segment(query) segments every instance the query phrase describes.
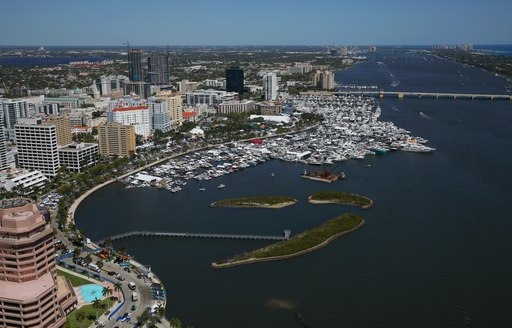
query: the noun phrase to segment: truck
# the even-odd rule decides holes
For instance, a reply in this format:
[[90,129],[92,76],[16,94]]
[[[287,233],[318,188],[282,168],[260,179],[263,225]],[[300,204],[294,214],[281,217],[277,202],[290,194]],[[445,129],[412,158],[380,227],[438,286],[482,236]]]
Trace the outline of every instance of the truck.
[[132,301],[134,301],[134,302],[138,300],[138,296],[137,292],[132,292]]
[[99,267],[96,264],[90,263],[88,267],[89,269],[98,273],[101,271]]
[[136,284],[134,282],[130,282],[129,281],[128,286],[132,291],[136,289]]

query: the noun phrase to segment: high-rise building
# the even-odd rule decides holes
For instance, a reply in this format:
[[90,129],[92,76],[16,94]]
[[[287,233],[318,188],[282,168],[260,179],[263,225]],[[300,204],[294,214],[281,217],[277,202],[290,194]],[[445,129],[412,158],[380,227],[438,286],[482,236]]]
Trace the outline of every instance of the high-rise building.
[[99,93],[99,95],[103,97],[108,96],[122,96],[124,91],[124,84],[130,80],[126,76],[120,75],[110,75],[108,76],[102,76],[98,77],[95,81],[95,85]]
[[324,71],[316,71],[316,72],[313,76],[312,82],[313,86],[320,87],[318,88],[330,90],[334,88],[335,86],[334,77],[334,73],[331,72],[327,70],[322,70]]
[[167,132],[173,129],[173,122],[171,118],[170,112],[168,108],[168,103],[165,99],[153,97],[149,99],[148,105],[152,113],[153,117],[153,130],[159,130],[163,132]]
[[129,77],[130,81],[137,82],[145,81],[144,66],[143,64],[144,50],[140,49],[133,49],[128,52],[128,55]]
[[232,100],[234,101],[229,101],[221,103],[217,107],[216,113],[219,114],[223,114],[240,113],[247,112],[255,108],[257,104],[253,101],[249,100],[236,101],[238,100]]
[[276,100],[277,98],[278,85],[277,82],[277,77],[275,73],[268,73],[263,76],[263,87],[265,98],[265,100]]
[[66,313],[76,305],[77,299],[70,284],[62,277],[56,275],[55,254],[53,238],[53,230],[36,206],[28,200],[22,199],[5,199],[0,201],[0,323],[0,327],[16,328],[21,327],[28,328],[37,327],[54,328],[63,326],[66,321]]
[[7,162],[7,150],[5,142],[4,126],[3,121],[3,115],[0,115],[0,172],[9,168],[9,166]]
[[153,55],[148,58],[148,82],[153,85],[166,85],[170,83],[170,77],[169,56]]
[[244,94],[244,73],[242,68],[240,67],[232,67],[226,69],[226,91],[229,92],[236,92],[240,94]]
[[73,143],[60,148],[59,149],[59,160],[62,166],[65,166],[67,170],[74,172],[82,172],[86,168],[93,165],[97,162],[98,158],[98,144],[94,143]]
[[136,148],[135,139],[135,128],[132,126],[123,125],[119,123],[108,123],[99,127],[98,131],[99,151],[101,156],[115,156],[124,157],[128,156],[132,153],[135,153]]
[[172,120],[174,125],[180,124],[183,120],[182,98],[180,94],[168,90],[156,92],[154,99],[157,100],[167,101],[167,107],[169,111],[170,115],[170,119]]
[[147,106],[137,106],[133,107],[118,107],[108,111],[107,112],[108,123],[120,123],[120,124],[133,126],[135,129],[135,134],[141,135],[146,138],[151,134],[152,128],[152,114],[150,108]]
[[20,118],[24,118],[28,117],[29,113],[29,106],[27,100],[11,99],[0,99],[0,103],[3,114],[4,120],[3,124],[5,128],[6,137],[10,140],[14,140],[14,127]]
[[58,153],[57,136],[57,132],[56,125],[52,123],[42,123],[41,118],[31,119],[19,119],[19,121],[15,126],[15,137],[18,150],[18,161],[21,168],[31,169],[40,171],[46,176],[52,177],[57,175],[60,165]]
[[57,146],[64,146],[69,144],[73,142],[72,137],[70,120],[69,117],[59,116],[50,116],[44,120],[44,123],[55,124],[57,136]]

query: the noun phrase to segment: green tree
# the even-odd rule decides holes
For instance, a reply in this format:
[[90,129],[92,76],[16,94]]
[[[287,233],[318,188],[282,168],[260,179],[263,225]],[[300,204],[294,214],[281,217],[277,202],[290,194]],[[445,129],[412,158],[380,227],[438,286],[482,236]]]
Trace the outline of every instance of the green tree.
[[182,327],[182,323],[180,319],[175,317],[174,317],[169,320],[169,322],[171,327],[176,328],[180,328]]
[[75,316],[76,320],[80,323],[80,327],[82,328],[82,324],[83,322],[86,318],[85,314],[82,312],[77,312]]
[[[109,297],[112,295],[113,291],[110,287],[106,286],[102,288],[102,294],[103,296],[108,298]],[[107,301],[108,302],[108,306],[110,307],[110,303],[111,302]]]
[[118,281],[118,283],[117,281],[114,285],[114,291],[119,292],[121,292],[122,288],[122,283]]

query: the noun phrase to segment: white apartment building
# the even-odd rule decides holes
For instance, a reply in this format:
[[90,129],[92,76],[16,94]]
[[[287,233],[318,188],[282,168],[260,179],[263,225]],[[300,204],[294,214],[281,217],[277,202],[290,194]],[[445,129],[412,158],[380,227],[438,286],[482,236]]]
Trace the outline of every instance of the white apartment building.
[[216,113],[219,114],[240,113],[249,111],[255,108],[256,104],[254,101],[246,100],[241,101],[237,101],[233,100],[234,101],[229,101],[219,104],[217,107]]
[[1,115],[3,115],[3,124],[5,128],[5,133],[8,140],[14,140],[14,127],[20,118],[25,118],[29,116],[29,105],[26,99],[0,99],[0,108],[2,112]]
[[60,167],[60,163],[58,154],[57,137],[57,132],[56,125],[52,123],[42,123],[41,118],[30,119],[27,118],[19,120],[15,127],[15,137],[18,150],[18,157],[19,167],[33,170],[37,170],[41,172],[46,176],[52,177],[56,175]]
[[76,172],[82,172],[84,168],[94,165],[97,161],[99,156],[99,151],[98,144],[94,143],[73,143],[58,149],[60,164],[66,167],[69,171]]
[[135,127],[135,134],[139,134],[146,138],[151,134],[152,128],[152,114],[150,108],[147,106],[136,106],[134,107],[123,107],[115,108],[111,110],[107,111],[107,117],[109,123],[119,123],[123,125],[127,125]]
[[153,130],[159,130],[163,132],[167,132],[173,129],[173,122],[171,119],[167,101],[155,99],[153,97],[149,99],[148,105],[153,115],[152,119],[153,119]]
[[150,98],[153,100],[166,101],[170,116],[170,118],[175,126],[179,124],[183,121],[183,110],[182,103],[183,105],[183,100],[180,94],[167,90],[156,92],[155,97]]
[[277,80],[277,75],[274,73],[266,73],[263,77],[263,89],[265,97],[265,100],[276,100],[277,98],[278,85]]

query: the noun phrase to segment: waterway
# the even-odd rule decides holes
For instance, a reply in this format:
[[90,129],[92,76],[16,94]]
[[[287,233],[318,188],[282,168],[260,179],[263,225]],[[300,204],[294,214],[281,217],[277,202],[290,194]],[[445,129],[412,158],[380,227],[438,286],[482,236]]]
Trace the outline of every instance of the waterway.
[[[124,190],[122,184],[113,184],[95,193],[77,209],[76,224],[93,240],[132,230],[146,230],[260,234],[280,234],[285,228],[299,233],[343,212],[358,212],[366,218],[367,224],[361,229],[336,241],[320,251],[286,261],[265,263],[220,270],[210,270],[210,262],[264,246],[266,242],[222,240],[136,239],[119,242],[142,263],[149,264],[163,281],[168,291],[167,317],[177,316],[189,327],[300,327],[294,316],[299,312],[312,327],[511,327],[512,261],[510,182],[512,102],[502,101],[432,99],[380,99],[382,118],[427,139],[437,151],[427,154],[397,152],[344,162],[338,169],[346,172],[347,180],[331,185],[299,178],[305,165],[275,161],[203,183],[190,181],[182,192],[176,194],[148,188]],[[370,56],[369,61],[337,75],[342,84],[376,85],[386,90],[504,93],[505,80],[480,70],[404,49],[389,49]],[[210,202],[224,198],[259,194],[287,195],[299,199],[299,204],[279,210],[253,209],[208,208]],[[309,205],[306,200],[309,193],[326,189],[350,191],[375,198],[375,206],[365,211],[353,207]],[[227,186],[221,190],[216,188],[221,182]]]

